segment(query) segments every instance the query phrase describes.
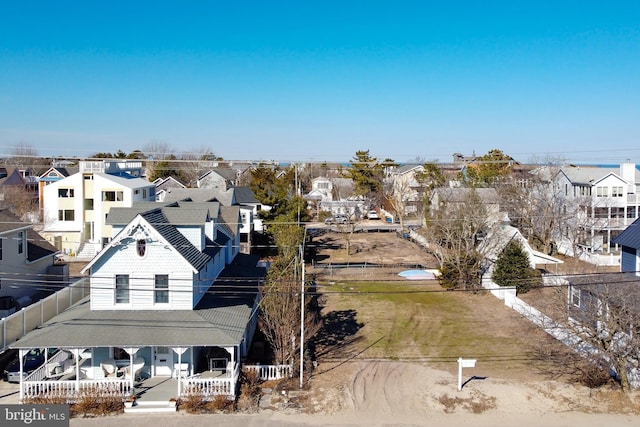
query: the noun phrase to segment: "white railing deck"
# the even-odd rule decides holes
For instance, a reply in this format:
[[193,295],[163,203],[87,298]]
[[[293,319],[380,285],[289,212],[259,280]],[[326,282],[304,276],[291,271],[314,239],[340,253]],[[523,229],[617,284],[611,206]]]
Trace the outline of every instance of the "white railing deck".
[[[131,382],[122,378],[78,379],[64,379],[66,375],[59,378],[46,378],[47,373],[44,367],[33,373],[23,381],[23,399],[46,396],[73,400],[83,395],[118,396],[123,398],[135,392],[131,387]],[[181,396],[201,395],[206,398],[219,395],[228,396],[235,396],[237,389],[240,367],[237,363],[233,369],[227,369],[215,376],[212,370],[189,377],[177,379],[181,382]],[[264,381],[281,379],[292,376],[292,367],[288,365],[246,365],[242,368],[257,373],[259,379]],[[69,376],[73,376],[76,368],[74,366],[67,371]],[[50,359],[49,363],[57,362],[55,356]]]
[[48,366],[52,363],[59,363],[63,362],[68,359],[69,354],[63,351],[59,351],[50,358],[43,365],[38,368],[25,378],[25,381],[41,381],[46,380],[48,373]]
[[130,381],[108,378],[110,379],[74,380],[23,381],[24,393],[24,399],[46,396],[60,398],[73,399],[83,395],[112,396],[117,396],[124,397],[132,393],[131,385]]
[[245,365],[243,369],[256,373],[259,379],[265,381],[276,380],[291,377],[292,375],[292,369],[291,365]]

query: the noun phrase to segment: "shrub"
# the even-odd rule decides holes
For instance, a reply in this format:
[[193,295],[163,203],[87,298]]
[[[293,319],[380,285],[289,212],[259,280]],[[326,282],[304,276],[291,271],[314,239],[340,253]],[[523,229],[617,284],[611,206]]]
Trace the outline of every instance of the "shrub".
[[575,367],[578,374],[578,381],[585,386],[593,389],[602,387],[606,385],[610,385],[614,383],[614,379],[610,373],[610,370],[605,361],[599,361],[595,363],[587,360],[583,360]]
[[228,412],[233,410],[233,401],[228,399],[226,395],[216,395],[213,400],[209,401],[206,406],[208,411],[213,412]]
[[258,375],[255,371],[243,370],[240,379],[240,394],[238,398],[238,408],[251,411],[257,408],[262,392],[261,384]]
[[207,412],[207,406],[208,402],[204,399],[202,395],[198,394],[192,394],[179,399],[179,407],[187,412],[192,414],[205,413]]
[[109,395],[105,396],[100,396],[89,394],[82,394],[70,407],[70,416],[73,417],[104,416],[123,412],[124,404],[122,398],[118,396]]

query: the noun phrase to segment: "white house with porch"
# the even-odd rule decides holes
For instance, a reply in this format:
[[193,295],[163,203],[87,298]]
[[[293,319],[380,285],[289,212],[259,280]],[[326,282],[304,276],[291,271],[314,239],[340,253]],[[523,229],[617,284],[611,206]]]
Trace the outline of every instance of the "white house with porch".
[[166,204],[142,203],[130,208],[112,208],[107,219],[115,235],[104,248],[82,271],[89,273],[90,295],[11,345],[23,355],[33,348],[55,348],[61,350],[39,369],[24,377],[20,385],[20,399],[44,395],[62,397],[72,401],[83,393],[100,393],[121,396],[144,393],[157,384],[172,381],[173,386],[161,399],[165,401],[195,393],[209,398],[216,395],[235,396],[241,363],[247,355],[256,326],[256,311],[259,300],[258,285],[266,272],[251,255],[239,255],[239,207],[223,207],[218,203],[175,202]]

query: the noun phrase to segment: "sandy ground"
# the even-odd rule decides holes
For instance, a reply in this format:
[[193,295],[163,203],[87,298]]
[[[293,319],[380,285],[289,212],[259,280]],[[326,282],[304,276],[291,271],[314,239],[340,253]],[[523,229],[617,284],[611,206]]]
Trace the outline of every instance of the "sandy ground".
[[[124,425],[135,426],[208,426],[215,424],[230,426],[317,426],[321,425],[352,426],[372,425],[377,426],[506,426],[517,425],[521,427],[538,426],[640,426],[640,416],[624,410],[625,402],[621,401],[616,409],[610,407],[610,396],[605,396],[606,391],[594,391],[551,381],[527,383],[494,379],[489,377],[482,379],[482,367],[464,369],[464,379],[468,380],[474,376],[479,378],[468,381],[461,391],[457,391],[457,377],[420,363],[408,363],[389,361],[357,361],[335,366],[319,366],[313,381],[313,391],[307,395],[304,408],[281,405],[279,409],[264,409],[252,414],[187,415],[181,412],[163,415],[159,414],[121,415],[96,418],[73,418],[70,426],[88,426],[112,427]],[[0,386],[0,404],[17,403],[16,386],[2,382]],[[324,380],[322,372],[332,372]],[[637,405],[639,396],[630,397]],[[608,413],[614,409],[620,412]]]

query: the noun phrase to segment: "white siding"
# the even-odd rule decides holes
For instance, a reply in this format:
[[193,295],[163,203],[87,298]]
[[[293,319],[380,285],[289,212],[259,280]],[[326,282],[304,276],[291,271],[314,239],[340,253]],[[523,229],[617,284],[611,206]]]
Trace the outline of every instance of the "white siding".
[[[126,240],[127,244],[123,247],[117,245],[109,250],[92,268],[91,283],[92,292],[91,305],[91,310],[132,310],[136,309],[153,310],[189,310],[193,308],[192,288],[193,282],[193,271],[191,265],[178,255],[173,248],[165,248],[165,245],[156,241],[147,243],[146,255],[142,258],[137,255],[135,242],[131,240]],[[129,274],[130,303],[116,305],[114,301],[115,278],[117,274]],[[154,304],[154,278],[156,274],[165,274],[169,276],[169,304]],[[103,262],[108,259],[107,265]]]
[[182,226],[177,227],[178,231],[188,239],[191,244],[192,244],[201,251],[204,249],[204,236],[202,228],[198,226],[197,227],[191,226],[192,227]]
[[[47,231],[75,231],[80,232],[82,229],[83,208],[82,183],[82,177],[79,173],[52,183],[44,187],[43,204],[44,202],[43,219]],[[58,221],[58,210],[61,209],[60,202],[65,204],[64,208],[69,209],[73,205],[74,215],[74,221]],[[59,199],[57,191],[61,188],[72,188],[74,191],[74,199]]]

